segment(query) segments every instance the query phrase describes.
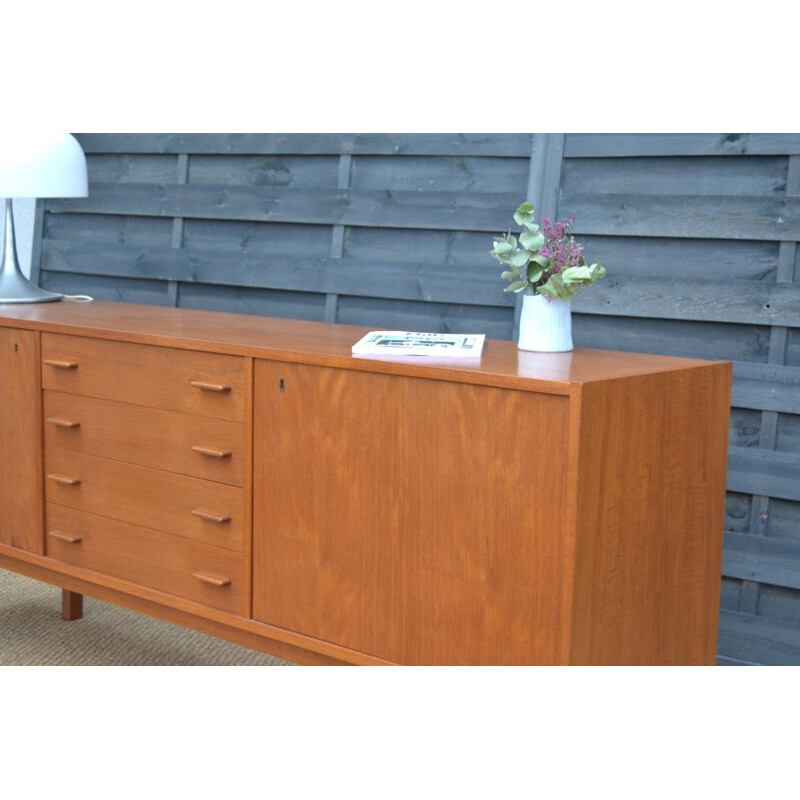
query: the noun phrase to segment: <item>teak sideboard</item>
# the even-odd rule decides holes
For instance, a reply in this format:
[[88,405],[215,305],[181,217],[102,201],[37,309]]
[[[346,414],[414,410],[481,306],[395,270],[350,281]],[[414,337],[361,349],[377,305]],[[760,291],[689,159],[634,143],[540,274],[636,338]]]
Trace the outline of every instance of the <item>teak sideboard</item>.
[[62,587],[64,618],[79,618],[84,594],[306,664],[714,664],[716,651],[731,364],[597,350],[544,354],[519,351],[513,343],[488,340],[481,359],[353,357],[349,350],[367,328],[118,303],[64,302],[0,308],[0,566]]

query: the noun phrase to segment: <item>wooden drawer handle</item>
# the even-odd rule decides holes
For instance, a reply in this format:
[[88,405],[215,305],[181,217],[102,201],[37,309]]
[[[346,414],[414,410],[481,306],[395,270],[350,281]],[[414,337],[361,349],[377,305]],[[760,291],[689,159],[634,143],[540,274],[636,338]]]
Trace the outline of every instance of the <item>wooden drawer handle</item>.
[[67,420],[59,418],[48,418],[47,422],[52,424],[58,427],[65,428],[75,429],[80,428],[80,421],[72,420]]
[[43,363],[49,366],[60,369],[74,369],[78,367],[78,361],[67,361],[51,359],[45,359]]
[[48,532],[48,536],[54,539],[65,542],[71,544],[77,544],[82,541],[82,537],[68,534],[57,530]]
[[210,391],[222,393],[230,392],[232,388],[230,384],[218,384],[194,380],[190,381],[190,385],[199,389],[206,391]]
[[220,588],[230,585],[232,581],[230,578],[223,578],[203,573],[194,573],[193,577],[204,583]]
[[231,516],[218,514],[204,509],[195,509],[190,512],[192,514],[203,519],[218,523],[225,523],[231,521]]
[[48,479],[62,485],[73,486],[81,485],[81,479],[55,473],[47,474]]
[[227,458],[231,456],[232,452],[228,450],[221,450],[216,448],[200,445],[191,447],[192,451],[208,456],[218,458]]

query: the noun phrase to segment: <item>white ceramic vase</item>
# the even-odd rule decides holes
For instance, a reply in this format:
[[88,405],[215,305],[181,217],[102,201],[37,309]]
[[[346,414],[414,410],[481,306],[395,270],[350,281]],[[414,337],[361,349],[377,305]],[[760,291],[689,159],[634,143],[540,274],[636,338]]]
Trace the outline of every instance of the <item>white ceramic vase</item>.
[[570,301],[559,300],[549,300],[544,295],[524,295],[520,319],[518,347],[523,350],[545,352],[565,352],[573,349]]

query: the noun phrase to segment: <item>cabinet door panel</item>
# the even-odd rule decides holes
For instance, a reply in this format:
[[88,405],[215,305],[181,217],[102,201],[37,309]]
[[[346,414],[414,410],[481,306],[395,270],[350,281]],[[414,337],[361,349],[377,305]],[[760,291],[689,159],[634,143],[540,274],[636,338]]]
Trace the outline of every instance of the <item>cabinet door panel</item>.
[[562,513],[569,399],[479,386],[309,366],[258,361],[255,369],[254,615],[257,619],[400,663],[415,664],[553,663],[557,661],[564,521]]
[[43,555],[43,499],[41,477],[40,379],[39,375],[38,332],[0,328],[0,543]]

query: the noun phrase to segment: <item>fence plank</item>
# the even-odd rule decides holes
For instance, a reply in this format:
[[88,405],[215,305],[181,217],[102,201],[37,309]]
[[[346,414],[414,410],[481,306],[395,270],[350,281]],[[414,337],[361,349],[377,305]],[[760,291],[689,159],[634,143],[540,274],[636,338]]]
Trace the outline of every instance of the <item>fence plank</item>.
[[638,194],[612,195],[614,194],[563,194],[559,213],[563,216],[576,215],[575,233],[681,237],[773,240],[794,241],[800,239],[800,196],[756,196],[740,197],[699,195],[665,196]]
[[485,274],[464,272],[453,268],[373,262],[350,258],[278,256],[236,255],[184,249],[126,247],[92,243],[81,243],[45,240],[42,268],[52,273],[63,272],[93,275],[115,275],[143,279],[301,291],[505,307],[513,307],[514,297],[502,291],[502,285],[494,271]]
[[745,155],[773,155],[800,154],[800,134],[794,133],[695,133],[659,134],[655,133],[615,134],[567,133],[565,155],[570,158],[587,157],[685,156],[722,155],[740,156]]
[[719,652],[724,653],[726,657],[751,663],[771,665],[800,665],[800,625],[776,621],[764,617],[724,610],[720,614]]
[[749,323],[759,325],[791,325],[800,320],[800,285],[782,285],[761,281],[725,280],[725,291],[720,291],[720,281],[694,280],[690,282],[677,281],[672,278],[657,278],[611,275],[588,290],[578,292],[573,301],[574,310],[585,313],[718,322]]
[[685,279],[693,281],[699,278],[710,280],[756,280],[775,281],[777,273],[780,243],[771,241],[694,239],[624,237],[607,235],[582,235],[580,239],[587,261],[600,261],[607,267],[610,276],[627,275],[652,278],[670,276],[673,280]]
[[239,186],[167,185],[128,184],[122,189],[114,184],[98,183],[92,185],[89,197],[48,201],[47,207],[50,212],[62,212],[203,218],[273,222],[332,224],[431,229],[501,231],[508,228],[509,209],[514,209],[519,200],[518,195],[509,193],[479,194],[451,192],[401,191],[395,192]]
[[728,490],[791,500],[800,501],[800,455],[753,448],[731,447],[729,457],[727,486]]
[[581,347],[640,352],[704,359],[761,362],[766,361],[768,345],[767,329],[759,326],[658,319],[627,317],[618,317],[590,314],[574,314],[573,319],[573,338],[576,347]]
[[[236,253],[211,253],[194,250],[140,247],[45,239],[43,269],[112,275],[117,270],[128,276],[224,284],[309,289],[331,270],[330,258],[322,257],[265,256]],[[800,285],[788,286],[756,281],[728,281],[722,293],[717,281],[696,281],[689,284],[663,278],[609,277],[590,289],[579,292],[572,304],[575,312],[607,315],[722,322],[744,322],[763,325],[789,324],[800,318]],[[357,294],[376,292],[378,296],[396,296],[411,299],[442,300],[442,292],[451,292],[455,302],[494,305],[513,305],[513,299],[501,291],[502,284],[493,268],[483,271],[479,265],[472,270],[443,265],[370,261],[345,257],[337,261],[342,277],[341,292]],[[339,291],[326,281],[327,291]]]
[[786,541],[758,535],[742,534],[726,532],[722,574],[727,577],[735,578],[795,589],[800,589],[800,542]]
[[532,134],[474,133],[400,133],[195,133],[173,134],[169,133],[83,133],[75,135],[86,153],[168,153],[211,154],[364,155],[427,155],[528,157],[531,148]]
[[706,157],[626,157],[624,162],[611,158],[567,158],[564,165],[563,191],[568,194],[575,192],[586,194],[633,194],[637,193],[680,196],[687,195],[723,195],[730,196],[787,194],[787,157],[782,155],[769,157],[761,156],[732,158]]
[[732,405],[741,408],[747,408],[796,414],[800,414],[800,368],[780,365],[735,362],[733,369]]

